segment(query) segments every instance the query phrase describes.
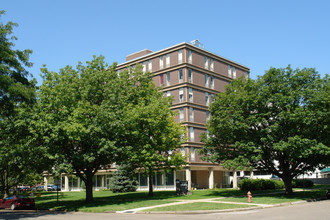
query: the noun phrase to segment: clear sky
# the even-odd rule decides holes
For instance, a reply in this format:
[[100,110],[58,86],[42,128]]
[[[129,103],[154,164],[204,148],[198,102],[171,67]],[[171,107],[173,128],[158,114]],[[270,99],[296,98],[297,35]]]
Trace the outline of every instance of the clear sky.
[[294,68],[313,67],[323,75],[330,72],[330,0],[158,0],[28,0],[0,0],[0,10],[5,10],[7,14],[0,18],[2,22],[13,21],[20,25],[13,32],[18,38],[16,49],[33,49],[33,54],[29,60],[35,64],[29,70],[40,84],[42,80],[39,75],[42,64],[46,64],[49,70],[56,71],[67,65],[75,66],[80,61],[84,62],[92,59],[93,55],[104,55],[109,65],[114,62],[123,63],[127,55],[146,48],[155,51],[183,42],[189,42],[197,38],[203,44],[205,49],[249,67],[251,72],[251,78],[255,79],[258,75],[262,75],[271,67],[286,67],[289,63]]

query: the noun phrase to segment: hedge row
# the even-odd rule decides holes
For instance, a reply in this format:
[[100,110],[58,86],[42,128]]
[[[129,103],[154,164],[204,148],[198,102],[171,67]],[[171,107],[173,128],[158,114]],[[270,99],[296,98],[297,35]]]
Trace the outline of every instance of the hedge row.
[[307,179],[296,179],[292,181],[292,187],[295,188],[309,188],[313,187],[314,183],[311,180]]
[[[277,189],[281,189],[285,188],[284,182],[280,180],[259,179],[258,179],[244,179],[239,182],[239,188],[242,190],[265,190],[269,189],[272,190]],[[292,187],[295,188],[309,188],[313,186],[314,184],[311,180],[305,179],[297,179],[292,181]]]
[[239,188],[242,190],[258,190],[277,189],[282,189],[284,188],[284,184],[283,181],[276,180],[260,179],[244,179],[239,182]]

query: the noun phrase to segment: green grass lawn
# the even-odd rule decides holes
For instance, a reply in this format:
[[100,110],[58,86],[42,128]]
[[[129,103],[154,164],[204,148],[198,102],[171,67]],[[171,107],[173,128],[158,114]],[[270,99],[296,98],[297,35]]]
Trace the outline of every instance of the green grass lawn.
[[227,204],[220,203],[200,202],[196,202],[194,203],[193,203],[177,205],[162,207],[150,209],[141,211],[142,212],[150,212],[169,211],[174,211],[172,212],[179,211],[187,211],[206,210],[218,210],[229,209],[246,208],[251,207],[251,205],[247,205]]
[[[298,201],[321,198],[325,196],[325,192],[327,192],[323,189],[311,189],[313,190],[308,190],[296,192],[295,191],[293,195],[287,195],[283,193],[279,194],[275,194],[269,195],[266,194],[262,195],[253,195],[254,193],[252,192],[252,203],[267,204],[272,204],[285,203]],[[248,197],[245,196],[241,197],[230,197],[222,199],[217,200],[221,201],[240,202],[247,203],[247,198]]]
[[[180,196],[176,196],[175,191],[158,191],[154,192],[154,197],[149,197],[147,192],[119,193],[113,193],[110,191],[94,191],[94,203],[85,204],[85,192],[59,192],[59,205],[57,202],[56,192],[43,192],[40,197],[35,198],[37,209],[56,209],[70,211],[101,212],[121,211],[124,210],[170,203],[182,200],[190,200],[214,198],[218,198],[222,197],[226,201],[243,202],[247,202],[246,194],[247,192],[234,189],[217,189],[213,190],[196,190],[192,191],[192,195]],[[325,196],[326,189],[312,189],[312,190],[296,192],[291,196],[284,195],[284,190],[254,191],[252,193],[254,203],[273,204],[318,198]],[[273,193],[275,192],[282,193],[270,195],[266,194],[262,195],[255,195],[259,193]],[[192,207],[190,203],[187,207]],[[210,205],[215,205],[213,204],[206,203]]]

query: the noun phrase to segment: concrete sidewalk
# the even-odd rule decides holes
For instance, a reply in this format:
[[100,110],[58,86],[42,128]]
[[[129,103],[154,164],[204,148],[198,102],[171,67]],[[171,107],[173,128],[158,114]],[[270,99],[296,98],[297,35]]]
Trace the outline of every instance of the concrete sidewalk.
[[[200,202],[219,203],[219,204],[223,203],[224,204],[234,204],[245,205],[249,205],[254,208],[261,208],[274,207],[275,205],[264,204],[248,203],[234,202],[218,201],[214,201],[220,199],[224,199],[224,197],[219,197],[217,198],[206,199],[192,200],[182,200],[178,202],[169,203],[165,204],[158,205],[146,207],[143,207],[132,209],[122,211],[118,211],[115,213],[129,213],[131,214],[139,212],[144,210],[162,207],[177,205],[193,203]],[[205,211],[209,211],[207,210],[202,210]],[[216,211],[220,211],[222,210],[218,210]]]

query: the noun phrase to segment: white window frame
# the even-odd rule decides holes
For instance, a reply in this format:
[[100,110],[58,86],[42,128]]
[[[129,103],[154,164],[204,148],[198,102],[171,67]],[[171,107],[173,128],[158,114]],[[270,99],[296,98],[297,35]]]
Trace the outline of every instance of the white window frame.
[[191,161],[191,162],[195,162],[195,149],[196,148],[192,147],[190,149],[190,155],[191,159],[190,157]]
[[210,118],[210,112],[208,111],[206,111],[206,123]]
[[149,60],[148,63],[148,71],[151,72],[152,72],[152,60]]
[[178,52],[178,63],[181,64],[182,64],[183,61],[182,50],[181,48]]
[[233,78],[236,79],[236,68],[235,67],[231,68],[233,69]]
[[189,102],[193,102],[193,89],[191,88],[189,88]]
[[170,67],[170,54],[166,54],[166,67]]
[[184,92],[183,88],[180,88],[179,91],[179,101],[180,103],[184,101]]
[[188,69],[188,82],[191,83],[193,82],[193,71],[190,69]]
[[178,73],[179,79],[179,83],[183,83],[183,70],[181,69],[179,69],[179,75]]
[[183,122],[184,120],[184,108],[180,108],[179,113],[180,111],[180,122]]
[[209,79],[208,81],[209,77],[206,73],[205,75],[205,87],[207,87],[208,89],[209,85]]
[[188,50],[188,63],[190,63],[191,65],[192,61],[192,51],[190,50]]
[[194,122],[194,108],[193,107],[189,107],[189,120],[190,122]]
[[171,91],[167,91],[166,93],[168,98],[169,97],[171,96]]
[[232,66],[228,65],[228,77],[232,78],[230,77],[232,77],[231,71],[231,67]]
[[185,148],[183,146],[181,149],[181,155],[184,156],[185,156]]
[[245,78],[248,79],[249,75],[248,77],[248,72],[245,72]]
[[142,70],[144,74],[146,71],[146,62],[144,62],[142,63],[143,69],[144,70]]
[[206,106],[209,106],[209,96],[208,92],[205,92],[205,98]]
[[210,79],[211,89],[214,89],[214,77],[212,75]]
[[171,85],[170,80],[170,72],[167,72],[166,75],[166,85],[169,86]]
[[164,65],[163,58],[163,56],[160,56],[160,62],[159,60],[160,64],[159,62],[159,68],[162,69],[163,69]]
[[208,57],[205,56],[204,59],[204,68],[207,69],[208,69]]
[[214,71],[214,61],[211,57],[210,59],[210,70],[213,71]]
[[211,103],[215,102],[214,101],[214,94],[211,94]]
[[194,134],[194,127],[190,127],[190,141],[193,142],[195,141]]

